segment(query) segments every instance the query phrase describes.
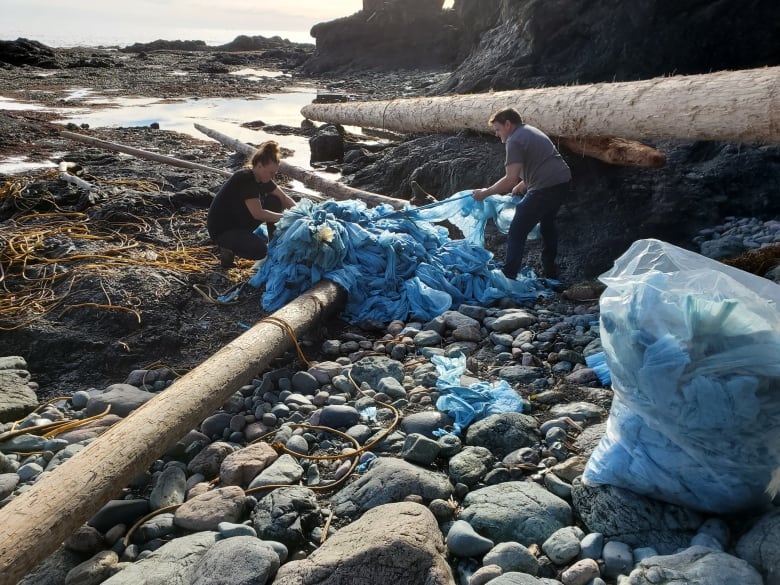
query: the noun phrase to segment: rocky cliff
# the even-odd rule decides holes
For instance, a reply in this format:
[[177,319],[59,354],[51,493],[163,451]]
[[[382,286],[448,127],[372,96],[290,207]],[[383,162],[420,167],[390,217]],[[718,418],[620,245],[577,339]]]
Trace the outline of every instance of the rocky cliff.
[[[780,64],[780,4],[773,0],[715,1],[696,0],[623,2],[612,0],[455,0],[452,10],[425,9],[428,33],[409,51],[398,40],[408,29],[387,18],[381,33],[361,36],[368,16],[365,9],[356,15],[314,27],[318,48],[304,67],[313,72],[343,67],[390,68],[415,65],[413,55],[427,55],[418,65],[448,64],[449,76],[429,89],[430,94],[467,93],[557,85],[641,79],[665,75],[704,73],[716,70],[748,68]],[[562,262],[566,278],[592,277],[603,271],[636,239],[654,237],[693,249],[692,238],[701,229],[718,224],[727,216],[776,217],[780,214],[780,150],[776,145],[658,142],[646,140],[667,154],[667,165],[659,170],[613,166],[562,150],[574,173],[575,193],[562,210],[560,220]],[[408,198],[412,179],[439,196],[489,184],[503,174],[503,146],[492,136],[463,132],[459,136],[414,136],[377,157],[352,156],[348,174],[353,186]],[[413,18],[412,3],[382,2],[384,12]],[[528,252],[531,265],[537,261],[538,251],[532,246]],[[431,46],[447,47],[432,58]]]
[[459,15],[468,54],[458,66],[444,89],[458,93],[597,82],[643,79],[662,75],[704,73],[715,70],[751,68],[780,62],[780,4],[771,0],[750,0],[743,2],[732,0],[648,0],[624,2],[615,0],[456,0],[453,10]]
[[310,32],[316,40],[315,53],[302,69],[305,74],[334,73],[362,68],[376,69],[417,68],[437,67],[454,64],[459,48],[459,32],[462,27],[462,20],[453,10],[442,10],[443,0],[364,0],[362,10],[351,16],[315,25]]

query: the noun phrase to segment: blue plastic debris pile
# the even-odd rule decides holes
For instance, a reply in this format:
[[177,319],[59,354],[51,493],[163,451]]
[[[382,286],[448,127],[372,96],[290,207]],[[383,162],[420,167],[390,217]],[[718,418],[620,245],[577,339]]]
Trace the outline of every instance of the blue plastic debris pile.
[[[264,311],[275,311],[322,279],[334,281],[348,291],[348,301],[342,316],[352,322],[372,319],[387,322],[396,319],[428,320],[463,303],[488,305],[504,297],[520,302],[554,294],[532,271],[512,280],[506,278],[494,263],[492,254],[483,247],[485,227],[490,218],[505,232],[515,210],[510,196],[493,197],[481,202],[474,200],[469,190],[430,205],[398,211],[389,206],[370,208],[360,201],[314,203],[305,199],[286,212],[278,224],[266,261],[248,283],[256,287],[266,286],[261,300]],[[463,240],[450,240],[447,228],[435,223],[446,219],[459,227],[464,235]]]

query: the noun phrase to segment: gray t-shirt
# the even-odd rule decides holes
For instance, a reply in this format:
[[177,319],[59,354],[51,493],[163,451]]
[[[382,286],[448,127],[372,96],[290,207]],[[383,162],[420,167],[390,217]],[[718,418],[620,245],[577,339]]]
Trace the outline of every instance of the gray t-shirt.
[[550,139],[540,130],[526,123],[517,127],[506,141],[506,165],[519,162],[522,166],[521,175],[528,190],[537,190],[565,183],[571,180],[571,171]]

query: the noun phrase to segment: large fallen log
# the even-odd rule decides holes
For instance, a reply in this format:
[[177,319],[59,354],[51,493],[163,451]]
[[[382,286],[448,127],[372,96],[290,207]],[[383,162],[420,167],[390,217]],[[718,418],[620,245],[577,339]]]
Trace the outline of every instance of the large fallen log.
[[[397,210],[403,208],[407,201],[357,189],[322,177],[316,173],[289,164],[282,160],[280,166],[280,172],[302,183],[307,187],[334,199],[341,200],[359,199],[374,205],[388,204]],[[196,123],[195,128],[206,135],[241,154],[251,155],[257,148],[219,132]]]
[[301,112],[306,118],[323,122],[372,127],[404,133],[427,132],[455,133],[465,129],[488,132],[487,120],[495,111],[507,107],[515,107],[527,122],[554,136],[571,138],[597,136],[612,136],[635,140],[653,139],[780,143],[780,66],[739,71],[727,71],[698,75],[665,77],[639,81],[516,90],[477,94],[413,98],[367,102],[354,102],[306,105]]
[[237,391],[268,366],[270,362],[293,346],[293,341],[285,330],[273,321],[285,322],[298,336],[328,313],[336,310],[345,299],[345,290],[330,281],[321,281],[306,293],[273,314],[268,321],[261,321],[110,429],[0,510],[0,585],[14,585],[60,545],[63,541],[156,460],[175,445],[177,441],[223,404]]

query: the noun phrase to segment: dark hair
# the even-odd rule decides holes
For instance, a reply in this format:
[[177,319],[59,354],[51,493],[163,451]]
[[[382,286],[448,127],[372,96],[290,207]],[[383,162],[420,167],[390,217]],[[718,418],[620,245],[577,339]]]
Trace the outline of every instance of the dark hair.
[[490,124],[496,123],[503,124],[508,121],[516,125],[521,125],[524,123],[519,113],[513,108],[504,108],[494,113],[487,122]]
[[253,154],[249,162],[251,167],[254,167],[258,162],[264,166],[272,162],[279,164],[281,159],[280,152],[280,145],[275,141],[271,140],[262,143]]

